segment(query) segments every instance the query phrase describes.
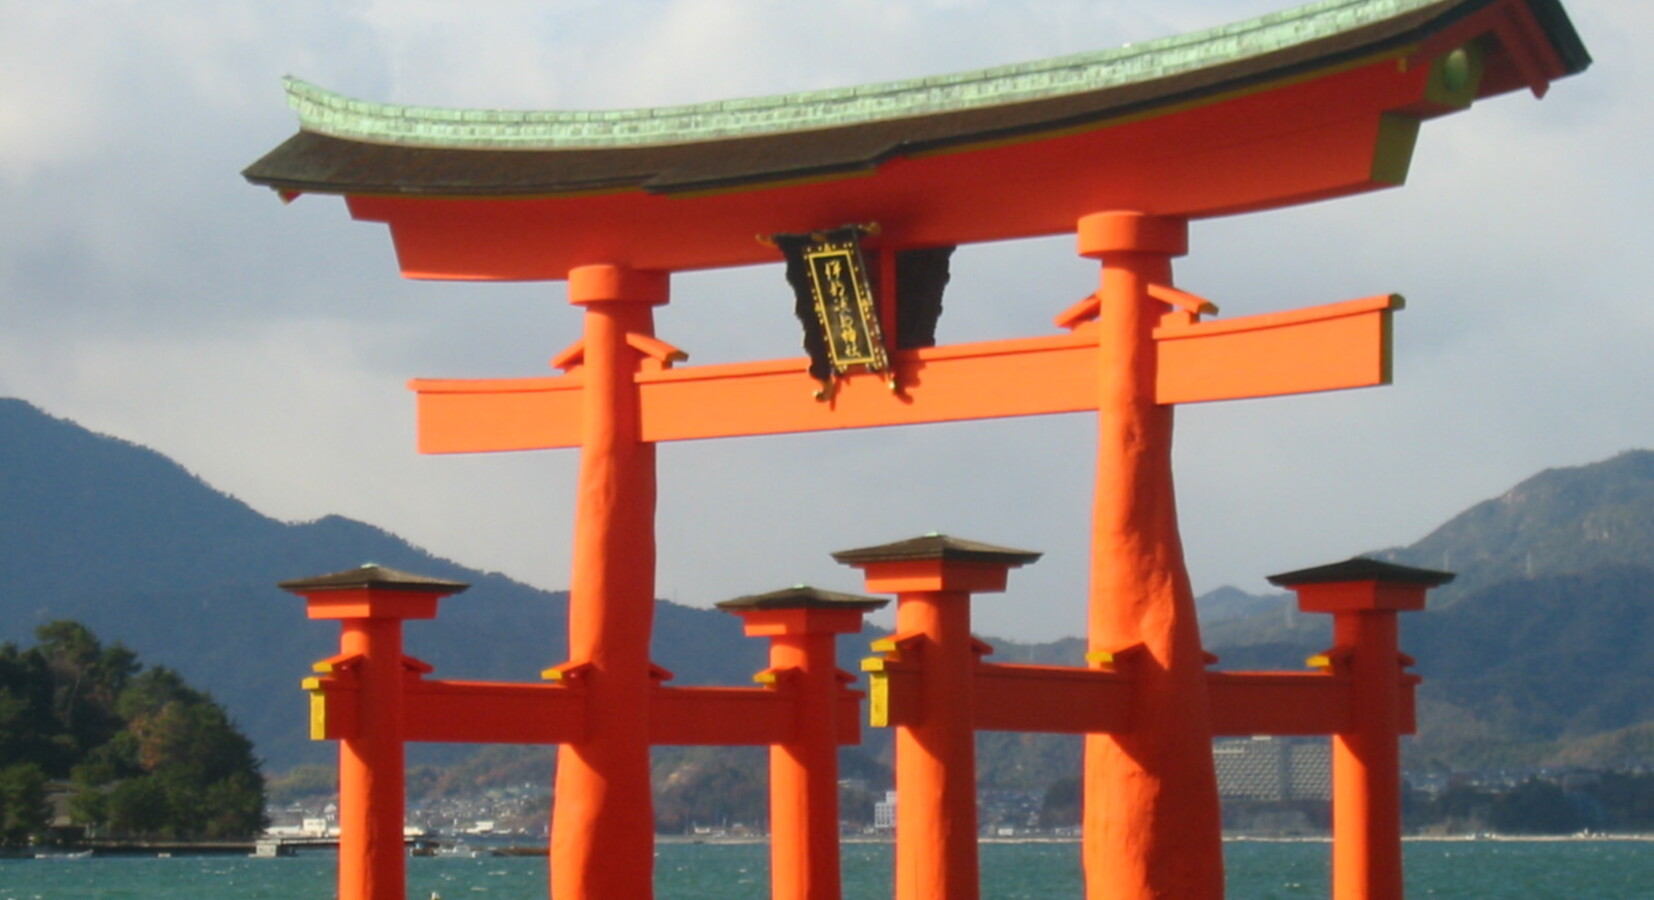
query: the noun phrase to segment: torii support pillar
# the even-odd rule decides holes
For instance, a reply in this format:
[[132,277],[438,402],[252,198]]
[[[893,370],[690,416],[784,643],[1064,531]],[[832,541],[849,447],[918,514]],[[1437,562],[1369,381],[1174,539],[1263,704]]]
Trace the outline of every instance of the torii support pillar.
[[368,564],[357,569],[280,583],[278,587],[305,598],[310,619],[335,619],[341,622],[340,655],[316,665],[323,672],[351,671],[358,685],[356,726],[341,741],[340,768],[338,900],[405,900],[406,886],[404,833],[406,724],[403,713],[407,661],[403,653],[402,620],[435,618],[440,598],[467,590],[467,584],[424,577]]
[[973,593],[1005,591],[1009,569],[1037,560],[1040,554],[965,541],[940,535],[832,554],[835,560],[864,570],[868,592],[897,594],[896,634],[889,641],[900,646],[902,655],[914,654],[920,671],[917,721],[897,726],[895,739],[897,810],[896,835],[896,900],[976,900],[980,896],[974,755],[974,690],[978,644],[970,634],[969,600]]
[[789,739],[770,748],[770,825],[772,900],[840,900],[842,895],[840,861],[837,748],[842,716],[855,714],[842,703],[846,684],[855,679],[836,667],[835,635],[860,632],[865,614],[886,605],[888,600],[799,587],[721,602],[717,606],[742,618],[746,636],[770,638],[769,668],[758,676],[759,682],[774,685],[784,682],[795,698],[794,725]]
[[1098,460],[1094,502],[1088,644],[1094,660],[1139,646],[1132,728],[1126,733],[1088,735],[1085,743],[1083,856],[1089,900],[1220,900],[1224,889],[1220,813],[1213,760],[1204,657],[1177,525],[1171,461],[1173,407],[1156,402],[1160,363],[1155,331],[1172,307],[1157,297],[1171,287],[1171,259],[1187,252],[1186,221],[1131,212],[1101,212],[1079,220],[1079,255],[1102,260],[1099,312]]
[[1347,729],[1333,735],[1333,900],[1400,900],[1403,896],[1400,794],[1399,736],[1412,730],[1412,723],[1404,720],[1403,692],[1412,677],[1403,670],[1410,661],[1398,651],[1398,612],[1424,610],[1427,589],[1452,581],[1453,574],[1357,558],[1346,562],[1272,576],[1269,582],[1295,591],[1301,611],[1333,614],[1335,647],[1323,657],[1335,673],[1347,672],[1351,682],[1351,712]]
[[569,660],[563,670],[580,667],[589,693],[587,731],[583,740],[559,747],[555,784],[550,855],[551,896],[557,900],[608,900],[652,897],[653,823],[649,768],[651,696],[655,683],[648,654],[654,606],[656,473],[654,444],[641,440],[636,376],[646,355],[637,348],[654,340],[652,307],[668,301],[668,275],[609,265],[587,265],[570,271],[568,301],[585,309],[583,342],[558,362],[580,373],[584,386],[580,415],[581,457],[578,480],[569,607]]

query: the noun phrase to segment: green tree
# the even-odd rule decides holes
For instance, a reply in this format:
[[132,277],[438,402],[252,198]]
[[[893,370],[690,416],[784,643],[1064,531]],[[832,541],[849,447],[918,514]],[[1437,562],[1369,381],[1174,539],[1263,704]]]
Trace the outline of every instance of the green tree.
[[1080,825],[1083,809],[1082,778],[1078,776],[1064,776],[1053,781],[1048,785],[1043,795],[1039,816],[1040,826],[1045,828],[1070,827]]
[[105,647],[84,624],[59,620],[36,629],[37,646],[22,651],[12,644],[0,645],[0,759],[13,763],[0,787],[0,840],[15,841],[44,830],[46,778],[70,778],[75,786],[69,812],[77,822],[127,836],[190,838],[244,836],[264,827],[262,778],[252,745],[210,695],[190,687],[176,671],[161,666],[145,670],[132,652],[118,643]]
[[36,631],[37,644],[33,651],[44,663],[52,683],[52,712],[60,727],[59,741],[75,755],[89,751],[109,740],[121,729],[121,719],[115,707],[128,678],[140,669],[133,652],[119,644],[105,648],[86,626],[74,621],[58,620],[39,627]]
[[1466,785],[1454,785],[1438,794],[1432,805],[1430,818],[1455,831],[1478,831],[1485,827],[1490,817],[1493,795],[1474,787]]
[[50,812],[47,801],[45,772],[37,765],[30,762],[8,766],[0,770],[0,845],[11,846],[25,845],[43,836],[48,825]]
[[263,785],[253,773],[237,772],[208,786],[205,794],[200,828],[202,836],[209,838],[243,837],[261,830],[269,823],[264,812],[264,798]]
[[1606,825],[1613,828],[1637,831],[1654,830],[1654,773],[1607,772],[1602,774],[1597,782],[1586,789],[1587,793],[1595,799],[1607,818]]
[[[252,746],[209,695],[189,687],[175,670],[156,666],[131,679],[119,697],[117,707],[126,720],[138,767],[159,785],[164,813],[154,828],[176,837],[227,837],[255,833],[263,827],[263,782]],[[156,802],[151,794],[144,795],[145,802]],[[111,824],[116,820],[112,805]]]
[[0,645],[0,759],[33,762],[43,767],[49,776],[64,774],[70,761],[63,741],[57,740],[60,728],[52,713],[52,680],[42,656],[33,650],[21,651],[12,643]]
[[1550,834],[1564,834],[1578,831],[1582,824],[1578,811],[1559,784],[1534,777],[1529,779],[1496,799],[1492,808],[1492,823],[1496,830],[1507,833]]
[[107,825],[110,813],[109,793],[99,785],[77,785],[69,800],[69,813],[72,821],[77,824],[87,826],[92,829],[100,829]]
[[175,837],[168,826],[172,819],[166,787],[157,777],[147,775],[124,780],[114,787],[107,799],[108,828],[113,835],[128,837]]

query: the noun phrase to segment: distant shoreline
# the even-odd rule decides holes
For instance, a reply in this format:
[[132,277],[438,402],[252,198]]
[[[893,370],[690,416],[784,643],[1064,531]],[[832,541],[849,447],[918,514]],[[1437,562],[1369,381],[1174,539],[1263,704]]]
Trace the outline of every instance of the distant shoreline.
[[[234,841],[182,841],[82,842],[0,850],[0,859],[63,859],[89,850],[95,858],[178,856],[253,856],[258,840]],[[1405,843],[1585,843],[1592,842],[1654,843],[1654,833],[1597,833],[1566,835],[1529,835],[1484,833],[1453,835],[1404,835]],[[655,843],[669,845],[756,845],[769,843],[769,836],[689,835],[656,835]],[[978,845],[1080,844],[1080,836],[1031,836],[979,837]],[[1331,844],[1331,836],[1276,836],[1224,835],[1223,842],[1273,844],[1308,843]],[[547,851],[543,843],[490,846],[484,852],[500,856],[537,856]],[[848,845],[894,844],[893,835],[846,835],[839,842]],[[426,841],[438,842],[444,840],[428,835]],[[313,847],[295,847],[299,850],[318,849]]]
[[[1586,834],[1552,835],[1497,834],[1493,833],[1450,835],[1407,835],[1402,838],[1403,842],[1430,843],[1484,842],[1654,842],[1654,833],[1593,833]],[[768,836],[715,836],[657,835],[656,842],[670,844],[768,844]],[[1331,835],[1272,836],[1227,834],[1223,836],[1224,843],[1332,843]],[[1079,844],[1082,839],[1078,836],[1054,836],[1028,835],[1008,837],[979,837],[977,843],[981,845],[1000,844]],[[840,838],[841,844],[869,844],[894,843],[894,836],[847,835]]]

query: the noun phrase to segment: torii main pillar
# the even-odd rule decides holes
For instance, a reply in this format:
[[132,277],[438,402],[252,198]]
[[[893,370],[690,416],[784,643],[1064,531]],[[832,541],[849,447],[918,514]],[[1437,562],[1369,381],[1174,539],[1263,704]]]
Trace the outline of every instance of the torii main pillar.
[[646,898],[652,895],[653,817],[649,775],[651,675],[649,648],[654,606],[656,473],[654,444],[640,439],[636,372],[642,359],[628,337],[653,335],[652,307],[668,301],[668,276],[609,265],[591,265],[570,271],[569,302],[584,308],[582,434],[569,605],[569,666],[586,666],[583,678],[591,697],[586,738],[559,746],[552,824],[552,896],[556,898]]
[[1183,220],[1128,212],[1104,212],[1082,218],[1078,230],[1079,253],[1103,261],[1099,298],[1098,453],[1094,501],[1088,644],[1092,653],[1111,653],[1141,645],[1132,730],[1128,733],[1087,735],[1085,747],[1084,859],[1088,898],[1101,900],[1131,897],[1221,898],[1224,892],[1221,823],[1207,710],[1204,658],[1177,523],[1171,461],[1173,406],[1157,403],[1158,353],[1154,333],[1167,306],[1149,295],[1150,286],[1171,284],[1171,259],[1187,251],[1187,225]]

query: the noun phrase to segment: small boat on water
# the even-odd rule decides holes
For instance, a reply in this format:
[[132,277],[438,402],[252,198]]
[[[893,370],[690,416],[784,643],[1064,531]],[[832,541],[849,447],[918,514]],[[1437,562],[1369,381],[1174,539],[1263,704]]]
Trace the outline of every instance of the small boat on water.
[[76,851],[37,851],[34,856],[35,859],[81,859],[92,858],[93,852],[91,849]]
[[432,855],[441,858],[479,858],[486,855],[485,851],[471,847],[462,841],[452,845],[438,847]]

